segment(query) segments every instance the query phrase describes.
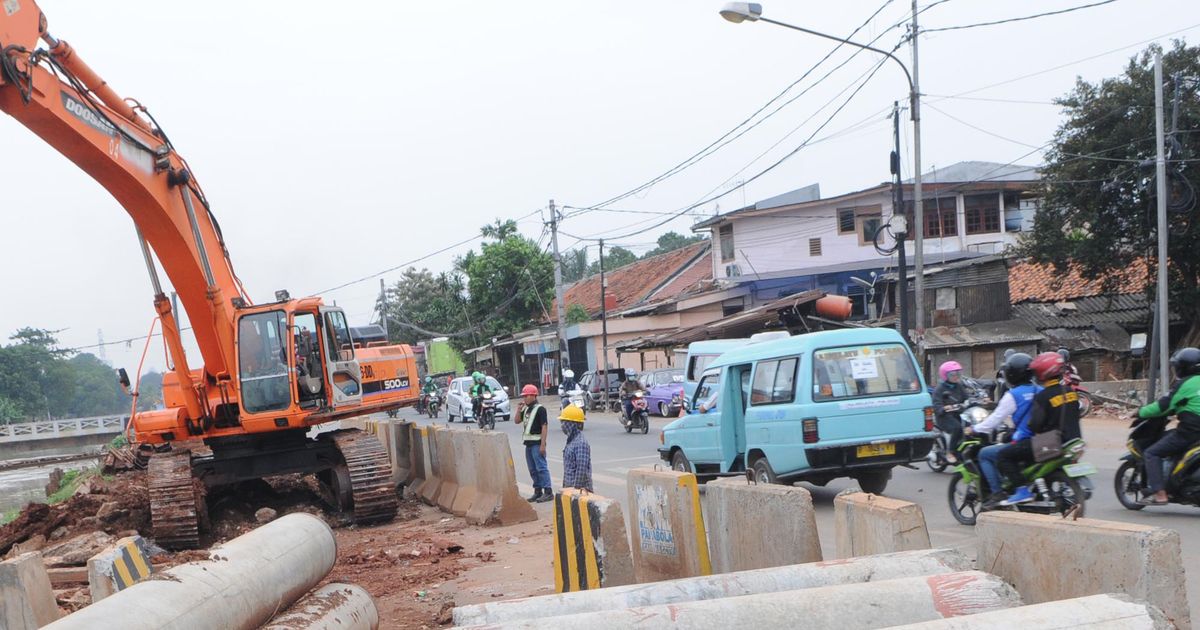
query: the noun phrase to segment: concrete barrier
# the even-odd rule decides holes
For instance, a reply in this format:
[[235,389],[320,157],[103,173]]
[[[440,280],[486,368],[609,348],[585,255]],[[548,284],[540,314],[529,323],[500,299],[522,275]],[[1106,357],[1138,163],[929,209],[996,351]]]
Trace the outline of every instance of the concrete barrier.
[[128,588],[150,576],[153,571],[146,548],[146,541],[140,536],[129,536],[121,539],[88,560],[87,566],[89,589],[93,604],[117,592]]
[[969,569],[972,563],[960,553],[952,550],[935,549],[796,565],[609,588],[511,600],[454,608],[453,623],[460,625],[499,623],[527,619],[679,603],[892,579],[953,573]]
[[626,475],[630,508],[633,516],[632,548],[635,571],[639,583],[712,574],[707,541],[695,475],[673,471],[658,471],[651,469],[633,469]]
[[794,628],[844,630],[864,628],[886,628],[896,625],[990,612],[1021,605],[1020,597],[1014,589],[995,576],[976,571],[761,594],[534,619],[521,620],[490,625],[486,627],[558,630],[610,630],[614,628],[685,628],[699,630],[727,630],[731,628]]
[[705,519],[709,538],[709,547],[714,573],[722,573],[821,561],[822,556],[811,495],[806,489],[796,486],[753,484],[741,476],[716,480],[706,485]]
[[925,520],[920,506],[910,502],[859,492],[841,494],[835,497],[835,532],[837,557],[843,558],[931,548],[930,541]]
[[427,459],[425,483],[421,486],[420,497],[422,501],[430,505],[437,505],[437,499],[443,480],[441,476],[441,464],[439,456],[439,444],[436,438],[438,433],[445,430],[435,426],[422,427],[422,433]]
[[0,628],[7,630],[33,630],[49,624],[59,618],[59,612],[50,580],[39,552],[28,552],[0,563]]
[[554,518],[552,522],[553,562],[556,591],[561,593],[624,585],[634,583],[633,564],[620,505],[611,499],[573,489],[566,489],[563,493],[555,495]]
[[396,487],[406,486],[411,476],[411,432],[412,422],[392,420],[389,436],[389,451],[392,457],[393,475],[393,482]]
[[978,565],[1009,581],[1033,603],[1038,603],[1108,593],[1123,593],[1157,606],[1177,627],[1186,630],[1191,627],[1179,534],[1172,530],[1128,523],[1087,519],[1067,520],[1054,516],[998,511],[980,514],[976,528],[979,539]]
[[429,428],[412,424],[409,428],[410,438],[410,445],[409,452],[410,462],[409,466],[410,472],[408,483],[405,487],[405,496],[420,498],[424,486],[431,476],[431,458],[429,452]]
[[434,501],[435,505],[444,512],[451,513],[455,497],[459,491],[457,460],[453,435],[455,431],[450,429],[436,431],[433,438],[436,445],[436,456],[437,468],[441,483]]
[[264,625],[260,630],[374,630],[379,627],[379,614],[374,600],[366,590],[357,585],[341,583],[331,583],[316,590],[296,602],[285,612]]
[[495,432],[470,432],[470,436],[475,442],[477,489],[476,494],[465,516],[468,523],[474,525],[489,525],[493,524],[508,525],[533,521],[538,517],[532,505],[520,496],[517,486],[514,464],[507,435]]
[[452,442],[455,454],[455,477],[459,485],[449,511],[456,516],[465,516],[478,494],[478,481],[477,464],[478,456],[476,452],[478,442],[469,430],[446,431],[452,438]]
[[1107,594],[1032,605],[949,619],[898,626],[891,630],[1009,630],[1017,627],[1023,630],[1054,630],[1076,628],[1102,628],[1128,630],[1165,630],[1174,627],[1158,609],[1148,604],[1136,602],[1124,595]]

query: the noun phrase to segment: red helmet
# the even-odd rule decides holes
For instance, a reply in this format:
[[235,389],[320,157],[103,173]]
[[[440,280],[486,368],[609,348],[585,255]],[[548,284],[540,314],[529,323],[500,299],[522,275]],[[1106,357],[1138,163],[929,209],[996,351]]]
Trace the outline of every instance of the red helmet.
[[1062,355],[1056,352],[1044,352],[1035,357],[1031,363],[1030,368],[1033,372],[1036,379],[1040,381],[1046,381],[1061,376],[1064,372],[1066,363]]
[[521,391],[521,395],[524,396],[532,395],[535,396],[539,395],[539,391],[536,385],[530,384],[526,384]]

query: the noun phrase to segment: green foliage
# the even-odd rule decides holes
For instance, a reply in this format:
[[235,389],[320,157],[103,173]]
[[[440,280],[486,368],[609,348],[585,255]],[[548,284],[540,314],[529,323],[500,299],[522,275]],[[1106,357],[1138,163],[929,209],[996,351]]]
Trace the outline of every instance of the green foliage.
[[20,507],[15,507],[0,513],[0,526],[6,525],[15,520],[19,515],[21,511]]
[[581,304],[573,303],[569,305],[565,314],[565,319],[567,324],[572,325],[588,321],[591,319],[586,309]]
[[[1021,246],[1024,254],[1063,268],[1072,261],[1080,266],[1085,277],[1107,278],[1111,284],[1118,280],[1112,273],[1129,268],[1134,261],[1154,251],[1157,242],[1154,168],[1142,169],[1137,163],[1155,158],[1153,56],[1154,46],[1132,58],[1122,74],[1093,84],[1079,79],[1072,90],[1057,101],[1067,118],[1057,130],[1043,172],[1043,199],[1031,232]],[[1170,213],[1169,255],[1171,307],[1195,322],[1200,312],[1200,258],[1194,254],[1200,247],[1200,225],[1195,224],[1196,209]],[[1186,77],[1200,76],[1200,49],[1176,42],[1163,58],[1169,132],[1170,100],[1174,87],[1170,77],[1177,72]],[[1200,129],[1200,100],[1195,82],[1182,83],[1179,130]],[[1181,132],[1173,161],[1200,157],[1200,136]],[[1167,166],[1173,186],[1185,178],[1200,192],[1200,170],[1175,163]]]
[[70,498],[84,481],[99,474],[99,469],[94,467],[82,470],[70,470],[65,472],[60,482],[59,489],[47,497],[47,503],[53,505],[64,501]]
[[[604,254],[604,268],[607,273],[637,261],[639,256],[629,250],[619,246],[607,248]],[[600,274],[600,268],[599,261],[595,261],[589,266],[588,275]]]
[[561,258],[563,281],[566,284],[574,283],[586,277],[589,271],[587,248],[571,249],[560,254]]
[[642,258],[647,258],[667,253],[678,250],[706,239],[701,235],[685,236],[673,231],[660,235],[657,240],[657,247],[646,253]]
[[434,275],[426,269],[408,268],[401,279],[387,289],[390,341],[397,343],[414,343],[420,340],[446,335],[451,335],[468,328],[467,319],[467,301],[464,294],[465,286],[463,276],[457,272]]
[[553,260],[535,241],[515,233],[515,222],[497,222],[497,230],[489,231],[489,225],[481,231],[492,240],[481,245],[480,252],[471,251],[457,261],[458,269],[466,275],[469,297],[470,326],[478,335],[454,339],[460,349],[481,339],[489,339],[525,329],[535,320],[548,319],[546,310],[553,302]]
[[75,354],[59,348],[52,332],[24,327],[10,338],[16,343],[0,347],[0,420],[7,421],[52,417],[78,417],[122,412],[129,408],[129,397],[122,392],[112,369],[91,354]]
[[162,384],[163,374],[155,371],[151,371],[142,375],[139,381],[137,390],[138,394],[137,407],[138,411],[146,411],[160,408],[164,403],[163,399]]

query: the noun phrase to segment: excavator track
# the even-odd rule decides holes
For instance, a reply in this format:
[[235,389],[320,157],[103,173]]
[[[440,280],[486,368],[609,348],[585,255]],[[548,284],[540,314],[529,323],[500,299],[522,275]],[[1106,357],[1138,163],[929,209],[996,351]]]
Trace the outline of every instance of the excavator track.
[[340,483],[336,490],[341,505],[352,505],[354,523],[361,525],[388,522],[394,519],[398,510],[398,497],[392,482],[392,467],[387,452],[376,437],[356,429],[334,432],[330,436],[345,461],[344,478],[348,477],[349,489]]
[[148,467],[149,478],[148,488],[149,492],[152,529],[156,543],[167,549],[194,549],[200,547],[199,534],[203,496],[197,492],[192,473],[190,450],[185,449],[163,453],[156,453],[151,456]]

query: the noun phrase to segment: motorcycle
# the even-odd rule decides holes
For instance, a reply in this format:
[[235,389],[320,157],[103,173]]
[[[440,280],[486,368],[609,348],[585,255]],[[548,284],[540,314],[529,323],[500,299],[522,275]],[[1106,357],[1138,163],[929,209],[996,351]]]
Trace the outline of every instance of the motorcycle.
[[1083,387],[1081,378],[1075,369],[1072,367],[1065,372],[1063,379],[1064,384],[1077,393],[1079,401],[1081,419],[1089,415],[1094,406],[1094,402],[1089,391]]
[[434,419],[438,418],[440,411],[440,396],[436,393],[430,393],[428,396],[425,406],[429,418]]
[[649,427],[649,419],[648,403],[645,398],[645,392],[639,390],[632,395],[631,400],[632,409],[629,417],[625,418],[623,423],[627,433],[631,433],[635,429],[639,429],[642,434],[648,433]]
[[[1035,501],[997,509],[1014,509],[1018,511],[1045,514],[1066,514],[1073,510],[1078,518],[1084,516],[1086,500],[1090,498],[1092,486],[1088,477],[1099,472],[1093,464],[1079,462],[1087,448],[1083,439],[1073,439],[1063,445],[1061,456],[1047,461],[1030,465],[1022,469],[1023,477],[1035,496]],[[959,523],[973,526],[985,500],[993,493],[982,473],[978,456],[981,449],[994,441],[988,435],[973,434],[964,437],[958,449],[961,463],[955,467],[956,473],[948,487],[948,500],[951,513]]]
[[[987,405],[991,402],[988,396],[977,389],[975,394],[959,405],[954,406],[959,413],[959,420],[963,428],[970,427],[984,420],[988,415]],[[950,464],[947,455],[952,437],[950,433],[934,425],[937,433],[934,444],[926,458],[926,464],[934,472],[943,472]]]
[[[1143,452],[1166,434],[1165,427],[1170,418],[1160,418],[1137,419],[1133,422],[1127,443],[1128,453],[1122,457],[1122,462],[1115,474],[1114,485],[1118,500],[1125,509],[1137,511],[1146,507],[1138,502],[1139,498],[1146,493],[1146,473]],[[1181,456],[1177,456],[1164,460],[1164,474],[1169,502],[1200,507],[1200,444],[1195,444]]]
[[561,399],[561,406],[564,408],[570,405],[575,405],[586,412],[587,408],[585,392],[581,389],[577,388],[564,393],[566,394]]
[[492,392],[486,392],[482,394],[480,408],[481,410],[477,422],[480,429],[495,429],[495,416],[497,403],[494,399]]

